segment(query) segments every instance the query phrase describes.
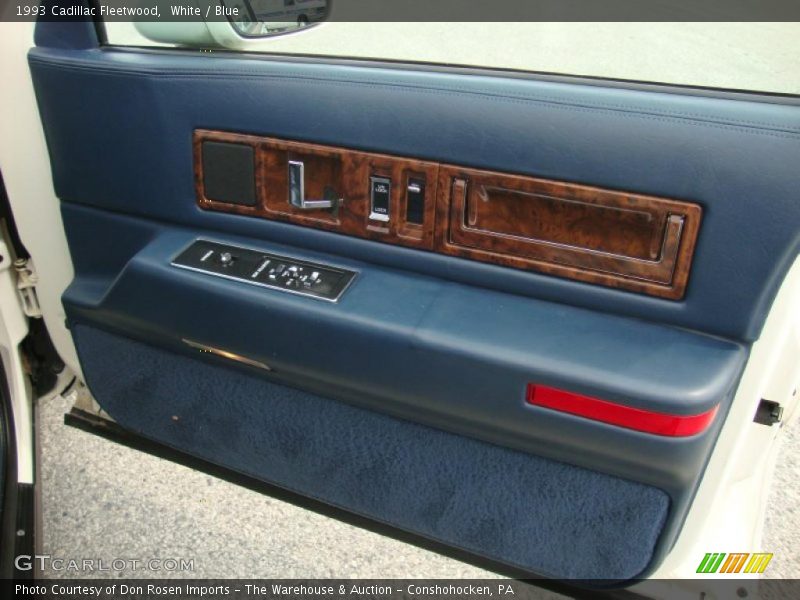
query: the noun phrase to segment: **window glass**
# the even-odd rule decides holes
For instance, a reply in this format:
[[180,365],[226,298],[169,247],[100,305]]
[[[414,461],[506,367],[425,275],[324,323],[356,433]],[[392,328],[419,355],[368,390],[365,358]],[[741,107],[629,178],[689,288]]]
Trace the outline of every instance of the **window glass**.
[[[305,26],[286,34],[260,38],[248,38],[236,34],[230,23],[106,23],[109,44],[144,46],[224,47],[229,50],[414,62],[506,69],[686,85],[796,94],[800,91],[800,23],[474,23],[449,22],[407,23],[338,22],[330,21]],[[203,28],[207,25],[215,30],[211,36]]]

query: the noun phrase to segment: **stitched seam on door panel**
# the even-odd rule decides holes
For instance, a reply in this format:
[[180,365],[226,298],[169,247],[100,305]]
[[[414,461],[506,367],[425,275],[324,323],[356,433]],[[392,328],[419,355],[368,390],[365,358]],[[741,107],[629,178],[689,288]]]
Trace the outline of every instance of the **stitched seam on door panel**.
[[[800,133],[800,127],[785,127],[779,124],[745,119],[705,116],[699,114],[668,110],[648,109],[621,104],[607,103],[583,103],[570,99],[551,96],[531,96],[509,92],[490,94],[467,88],[439,85],[428,86],[398,81],[389,81],[378,84],[369,81],[320,77],[299,73],[272,74],[254,70],[237,68],[228,71],[197,69],[186,69],[171,71],[160,69],[127,68],[126,66],[77,64],[56,59],[31,56],[31,60],[43,64],[51,64],[81,70],[143,75],[155,77],[191,76],[214,77],[232,77],[238,75],[245,77],[300,79],[324,82],[334,82],[371,85],[399,86],[404,88],[425,89],[461,92],[468,94],[493,95],[551,102],[593,108],[605,108],[631,112],[677,117],[691,120],[733,123]],[[499,80],[501,77],[479,76]],[[563,85],[577,86],[581,84],[565,83]],[[777,104],[786,108],[796,108],[793,106]],[[721,99],[727,102],[732,102],[737,100]],[[665,94],[655,90],[654,94]],[[746,101],[752,103],[757,101]]]
[[327,85],[343,87],[353,87],[357,86],[390,89],[396,91],[425,93],[446,96],[472,97],[476,99],[485,98],[500,102],[523,104],[537,104],[581,112],[593,112],[667,122],[684,122],[701,126],[732,130],[739,130],[767,136],[794,139],[800,138],[800,130],[782,128],[775,126],[770,128],[747,125],[745,121],[705,119],[676,116],[664,116],[658,112],[606,108],[601,105],[588,105],[571,102],[559,102],[531,97],[506,94],[498,94],[438,87],[425,87],[401,83],[383,82],[379,83],[358,81],[322,79],[304,76],[299,76],[268,74],[246,74],[208,73],[202,72],[192,73],[180,72],[175,74],[165,73],[152,73],[101,67],[89,67],[47,62],[35,60],[40,66],[57,70],[68,70],[99,73],[124,77],[153,77],[175,79],[195,79],[199,81],[211,79],[236,81],[241,80],[265,80],[275,79],[306,85]]

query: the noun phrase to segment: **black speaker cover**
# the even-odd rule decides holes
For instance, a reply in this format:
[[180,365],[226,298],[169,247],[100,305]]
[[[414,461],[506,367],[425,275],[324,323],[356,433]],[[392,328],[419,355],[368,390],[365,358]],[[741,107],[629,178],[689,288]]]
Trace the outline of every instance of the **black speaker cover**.
[[241,144],[206,141],[202,146],[203,178],[204,191],[206,199],[234,204],[254,206],[256,202],[255,181],[254,150],[251,146]]

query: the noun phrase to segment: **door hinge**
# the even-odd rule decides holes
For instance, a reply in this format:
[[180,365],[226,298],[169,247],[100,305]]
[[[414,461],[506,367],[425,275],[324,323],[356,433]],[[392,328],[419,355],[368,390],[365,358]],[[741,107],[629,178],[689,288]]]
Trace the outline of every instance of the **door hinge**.
[[759,404],[754,418],[754,422],[764,425],[771,426],[781,422],[784,409],[779,403],[772,401],[762,399]]
[[20,258],[14,261],[14,267],[17,273],[17,288],[25,315],[32,318],[42,318],[42,313],[37,294],[36,287],[38,281],[38,277],[30,259]]

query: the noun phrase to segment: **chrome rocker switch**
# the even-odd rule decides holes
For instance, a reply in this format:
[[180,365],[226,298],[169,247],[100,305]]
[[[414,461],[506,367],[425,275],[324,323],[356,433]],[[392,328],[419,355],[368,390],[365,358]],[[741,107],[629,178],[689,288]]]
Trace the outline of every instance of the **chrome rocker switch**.
[[391,181],[389,178],[372,176],[370,179],[370,210],[369,219],[377,221],[386,222],[390,220]]

